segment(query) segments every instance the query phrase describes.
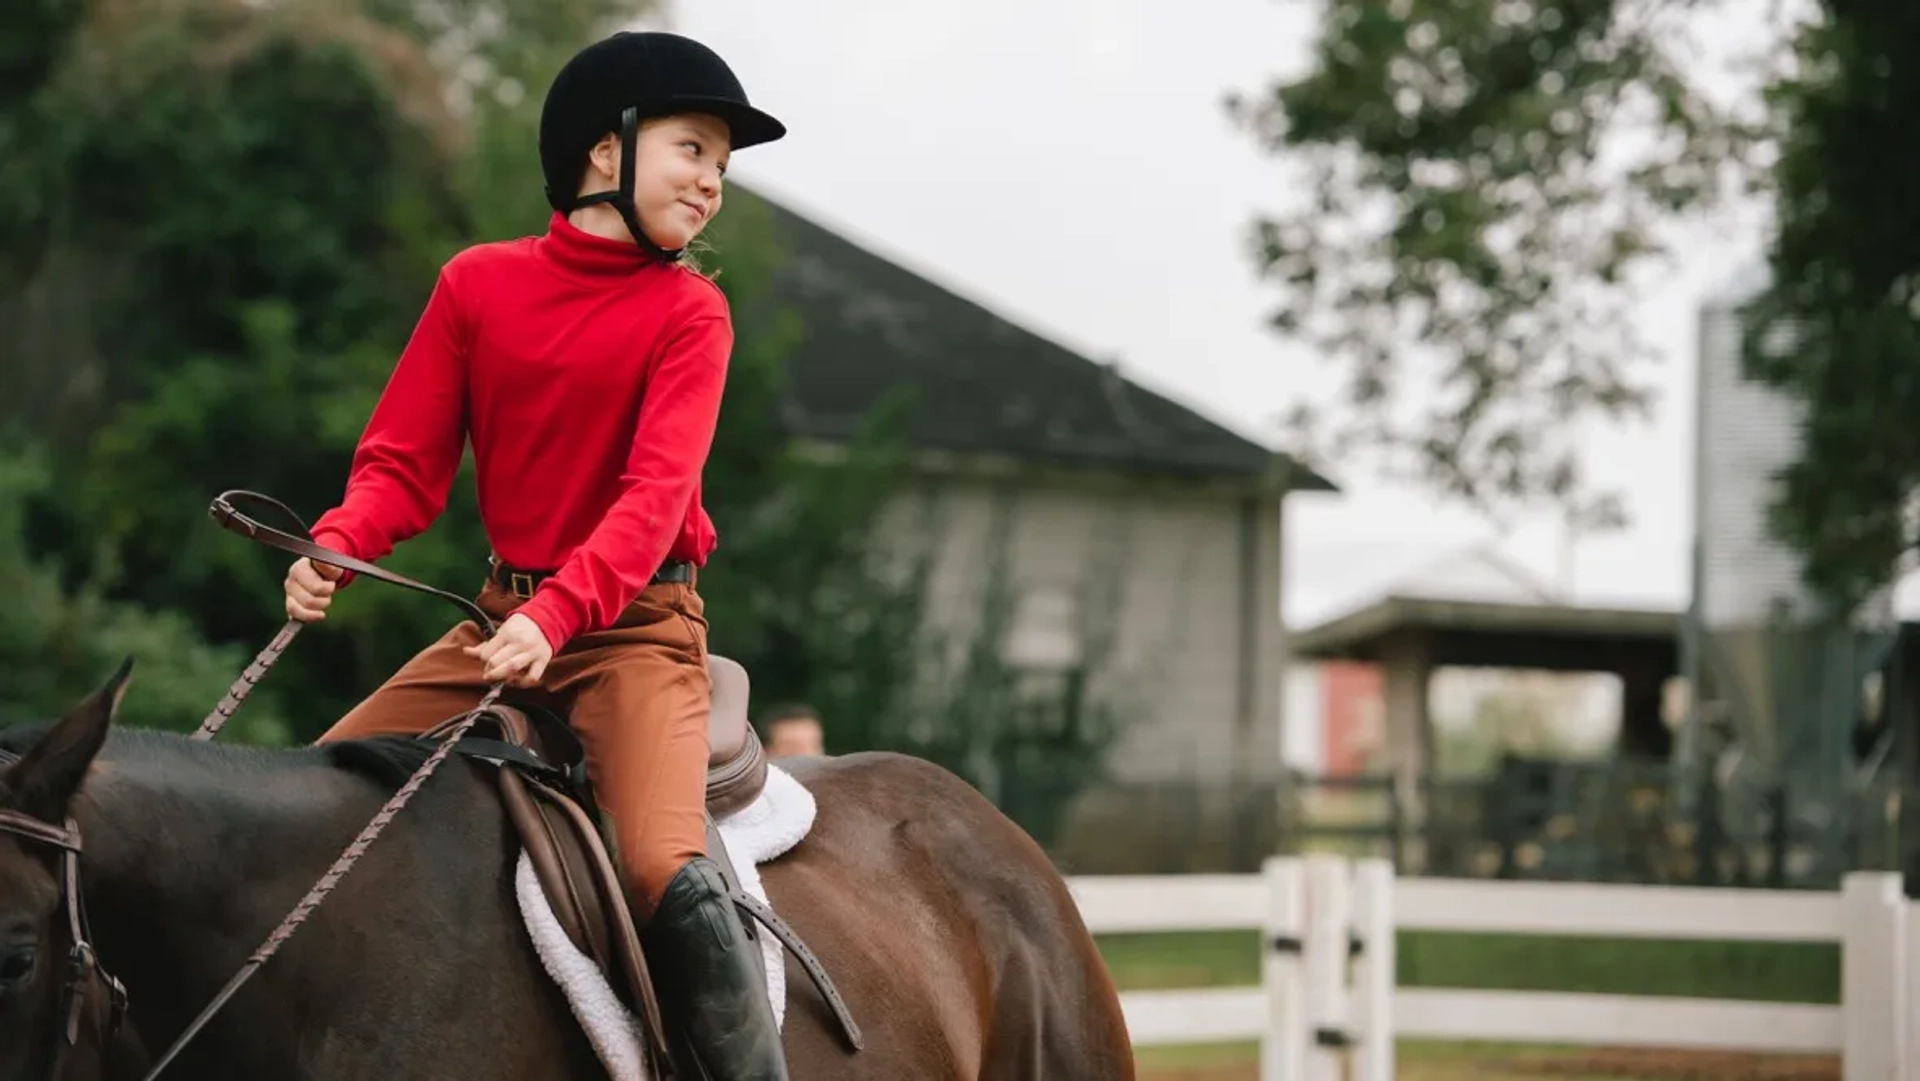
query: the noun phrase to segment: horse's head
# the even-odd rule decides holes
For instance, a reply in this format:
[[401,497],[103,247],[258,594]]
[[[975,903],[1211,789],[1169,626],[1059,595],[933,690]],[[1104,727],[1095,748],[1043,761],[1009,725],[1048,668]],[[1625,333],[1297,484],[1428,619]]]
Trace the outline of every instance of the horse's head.
[[72,910],[78,898],[78,835],[71,828],[70,807],[110,729],[132,665],[129,660],[102,686],[14,756],[0,751],[0,881],[0,1081],[46,1077],[64,1081],[90,1076],[113,1011],[108,978],[94,968],[81,914]]

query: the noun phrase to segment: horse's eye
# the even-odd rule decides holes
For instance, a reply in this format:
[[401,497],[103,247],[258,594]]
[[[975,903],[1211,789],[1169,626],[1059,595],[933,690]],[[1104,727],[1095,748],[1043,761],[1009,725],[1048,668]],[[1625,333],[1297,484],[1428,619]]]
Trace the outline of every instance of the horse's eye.
[[33,972],[37,955],[33,946],[16,947],[0,956],[0,988],[21,982]]

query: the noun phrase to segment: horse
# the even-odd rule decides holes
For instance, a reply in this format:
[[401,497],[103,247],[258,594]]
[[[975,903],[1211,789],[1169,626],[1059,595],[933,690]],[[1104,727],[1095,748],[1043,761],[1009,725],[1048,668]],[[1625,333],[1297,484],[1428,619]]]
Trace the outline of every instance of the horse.
[[[394,791],[393,779],[356,766],[336,745],[273,749],[202,741],[113,723],[129,674],[126,666],[59,718],[0,730],[0,861],[0,1080],[108,1081],[145,1076],[157,1052],[173,1043]],[[816,797],[817,819],[802,844],[759,869],[769,900],[822,960],[867,1035],[859,1051],[840,1043],[825,1003],[790,964],[783,1042],[794,1081],[968,1080],[1129,1081],[1136,1075],[1118,993],[1064,881],[1033,839],[955,774],[909,755],[876,752],[780,761]],[[420,1081],[576,1081],[607,1076],[567,1003],[531,948],[511,880],[519,841],[484,762],[451,756],[292,935],[167,1064],[171,1076],[200,1079],[408,1077]]]

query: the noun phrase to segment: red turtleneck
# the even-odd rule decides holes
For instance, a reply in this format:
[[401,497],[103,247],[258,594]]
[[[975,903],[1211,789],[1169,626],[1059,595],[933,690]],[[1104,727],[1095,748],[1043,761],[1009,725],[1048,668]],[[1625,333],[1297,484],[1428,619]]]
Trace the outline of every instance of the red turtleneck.
[[712,282],[685,268],[657,263],[633,245],[586,234],[555,213],[544,236],[473,246],[449,260],[360,440],[342,503],[315,523],[315,541],[372,562],[428,527],[443,509],[467,439],[474,449],[480,514],[496,556],[510,566],[556,571],[522,607],[558,651],[578,633],[607,627],[669,558],[704,563],[717,538],[700,499],[700,474],[712,443],[733,338],[726,298]]

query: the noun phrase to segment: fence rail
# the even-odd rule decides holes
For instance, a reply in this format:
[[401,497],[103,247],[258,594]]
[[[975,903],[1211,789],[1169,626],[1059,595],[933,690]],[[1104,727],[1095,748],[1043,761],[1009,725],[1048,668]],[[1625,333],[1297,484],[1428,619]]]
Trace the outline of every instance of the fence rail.
[[1394,1004],[1395,1036],[1444,1040],[1465,1040],[1717,1050],[1732,1049],[1765,1053],[1821,1053],[1842,1050],[1841,1009],[1822,1005],[1754,1003],[1670,997],[1649,997],[1570,993],[1408,989],[1397,990]]
[[1839,892],[1806,892],[1760,889],[1401,878],[1393,883],[1399,915],[1395,927],[1400,930],[1732,941],[1839,941],[1843,915]]
[[[1846,1081],[1920,1081],[1920,1055],[1920,990],[1920,907],[1905,901],[1897,873],[1849,874],[1839,890],[1825,892],[1443,879],[1397,879],[1388,860],[1317,856],[1270,858],[1259,875],[1079,877],[1069,886],[1095,934],[1258,929],[1264,949],[1260,986],[1126,992],[1121,999],[1136,1046],[1258,1039],[1261,1081],[1320,1081],[1345,1076],[1361,1081],[1391,1081],[1395,1038],[1510,1041],[1594,1046],[1712,1049],[1775,1053],[1839,1053]],[[1676,997],[1399,987],[1395,975],[1395,935],[1402,930],[1683,940],[1839,943],[1842,957],[1842,1004],[1768,1003]]]

